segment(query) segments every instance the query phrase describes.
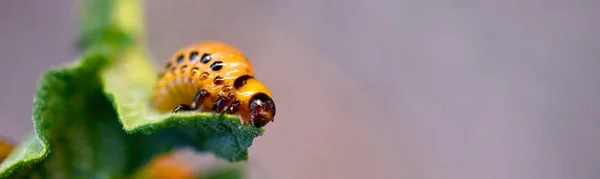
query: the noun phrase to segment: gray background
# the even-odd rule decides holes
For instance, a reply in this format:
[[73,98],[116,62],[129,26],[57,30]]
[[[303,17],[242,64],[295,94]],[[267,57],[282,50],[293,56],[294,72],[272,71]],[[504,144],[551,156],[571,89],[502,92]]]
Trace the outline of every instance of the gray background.
[[[267,126],[266,134],[256,140],[250,151],[252,167],[262,172],[261,176],[272,178],[323,178],[498,179],[591,179],[600,177],[600,94],[599,68],[600,64],[600,1],[518,0],[491,1],[367,0],[296,0],[282,1],[266,0],[250,1],[146,0],[149,44],[154,56],[161,62],[179,47],[201,40],[213,39],[225,41],[242,49],[253,61],[258,77],[270,86],[277,103],[277,121]],[[0,123],[0,135],[19,141],[32,127],[31,114],[32,98],[39,75],[48,67],[73,60],[71,45],[75,36],[75,0],[38,1],[26,0],[1,0],[0,5]]]

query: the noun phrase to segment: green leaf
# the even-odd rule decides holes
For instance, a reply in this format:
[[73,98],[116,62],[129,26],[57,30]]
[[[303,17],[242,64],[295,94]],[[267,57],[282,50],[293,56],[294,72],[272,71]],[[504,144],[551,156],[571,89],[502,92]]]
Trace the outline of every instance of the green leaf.
[[217,170],[212,170],[204,174],[199,175],[198,179],[240,179],[244,178],[244,169],[241,167],[237,166],[235,167],[231,167],[216,169]]
[[[237,117],[229,115],[219,118],[210,113],[190,113],[174,114],[157,112],[150,105],[150,96],[157,74],[145,50],[142,11],[141,4],[138,0],[98,1],[83,4],[101,7],[99,12],[91,13],[102,17],[90,16],[83,24],[95,24],[82,31],[85,44],[81,46],[83,52],[78,61],[50,69],[43,74],[39,80],[34,100],[33,115],[34,133],[21,143],[0,165],[0,178],[127,178],[155,155],[167,152],[179,147],[192,147],[199,151],[208,151],[223,159],[233,162],[247,160],[247,150],[252,144],[254,138],[263,134],[264,130],[250,125],[241,125]],[[87,6],[84,10],[94,9]]]
[[116,114],[103,93],[97,69],[89,66],[102,66],[105,60],[99,56],[90,56],[73,67],[65,67],[52,69],[45,73],[40,80],[34,100],[33,120],[35,133],[35,138],[31,138],[17,148],[0,166],[0,177],[4,178],[16,173],[15,178],[41,176],[52,178],[71,178],[75,176],[87,177],[98,176],[116,176],[126,174],[127,169],[135,166],[129,155],[134,151],[136,136],[130,136],[122,131]]
[[44,147],[35,137],[35,135],[31,134],[26,137],[26,138],[21,144],[21,145],[12,152],[10,156],[0,163],[0,178],[6,178],[12,174],[17,170],[23,168],[23,167],[32,163],[36,163],[45,158],[48,153],[47,151],[48,147]]

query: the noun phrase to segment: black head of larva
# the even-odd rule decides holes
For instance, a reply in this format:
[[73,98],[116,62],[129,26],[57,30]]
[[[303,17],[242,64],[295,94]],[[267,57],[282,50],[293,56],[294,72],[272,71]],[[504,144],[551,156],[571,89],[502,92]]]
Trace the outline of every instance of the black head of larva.
[[264,93],[258,93],[252,96],[249,104],[250,114],[250,121],[254,126],[259,128],[264,126],[269,122],[274,121],[274,118],[276,111],[274,100]]

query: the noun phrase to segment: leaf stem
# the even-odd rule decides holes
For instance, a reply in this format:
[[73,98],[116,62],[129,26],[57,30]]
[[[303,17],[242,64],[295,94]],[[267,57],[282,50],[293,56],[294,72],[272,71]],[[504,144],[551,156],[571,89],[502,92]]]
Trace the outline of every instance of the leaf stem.
[[142,2],[139,0],[116,0],[113,7],[114,13],[112,21],[116,27],[122,30],[128,34],[132,36],[135,46],[144,47],[145,41],[145,22],[143,6]]

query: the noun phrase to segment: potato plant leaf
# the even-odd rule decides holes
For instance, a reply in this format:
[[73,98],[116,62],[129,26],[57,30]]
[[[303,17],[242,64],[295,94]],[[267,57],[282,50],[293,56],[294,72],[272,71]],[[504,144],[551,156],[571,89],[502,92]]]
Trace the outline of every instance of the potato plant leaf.
[[244,174],[245,170],[243,168],[239,167],[227,167],[229,168],[224,168],[210,171],[206,173],[202,174],[199,175],[198,179],[240,179],[244,178]]
[[50,69],[43,74],[39,80],[34,100],[32,121],[34,125],[34,132],[21,142],[5,160],[0,163],[0,178],[128,178],[153,157],[179,147],[192,147],[199,151],[206,151],[231,162],[247,160],[247,150],[251,145],[254,138],[262,135],[263,130],[249,125],[241,125],[237,117],[229,115],[218,118],[212,113],[188,113],[174,114],[157,112],[150,105],[150,94],[157,76],[157,72],[146,54],[144,43],[143,23],[141,2],[137,0],[86,0],[82,9],[85,13],[93,9],[96,15],[84,14],[82,24],[80,47],[82,54],[75,62]]

